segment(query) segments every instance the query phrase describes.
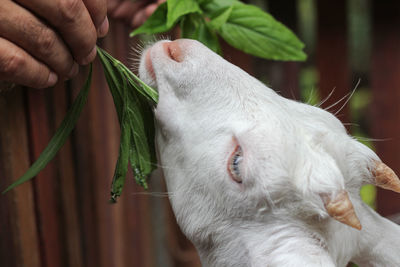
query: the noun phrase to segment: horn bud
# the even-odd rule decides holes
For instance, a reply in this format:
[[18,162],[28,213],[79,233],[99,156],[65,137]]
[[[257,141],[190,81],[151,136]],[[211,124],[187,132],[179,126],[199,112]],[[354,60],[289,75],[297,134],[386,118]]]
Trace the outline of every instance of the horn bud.
[[328,214],[334,219],[340,222],[361,231],[362,226],[356,214],[352,203],[349,198],[347,191],[342,190],[333,197],[327,194],[321,194],[321,197],[324,203],[325,208]]
[[382,162],[376,161],[376,163],[375,167],[372,171],[375,181],[375,185],[385,189],[394,191],[395,192],[400,193],[400,181],[399,179],[392,169]]

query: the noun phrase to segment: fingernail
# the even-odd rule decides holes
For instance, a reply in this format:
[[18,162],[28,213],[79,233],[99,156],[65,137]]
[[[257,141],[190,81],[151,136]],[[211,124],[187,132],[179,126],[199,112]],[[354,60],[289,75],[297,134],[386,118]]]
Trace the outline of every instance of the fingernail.
[[79,71],[79,66],[78,64],[74,62],[72,67],[69,73],[68,74],[68,78],[72,78],[72,77],[76,76]]
[[80,64],[82,65],[86,65],[93,61],[96,55],[96,46],[95,46],[88,55],[89,56],[87,56],[82,60],[81,60]]
[[56,84],[58,80],[58,76],[53,72],[50,72],[46,86],[46,87],[50,87],[55,85]]
[[106,16],[104,20],[101,24],[99,28],[97,29],[97,33],[98,37],[103,37],[107,34],[109,27],[109,22],[107,16]]

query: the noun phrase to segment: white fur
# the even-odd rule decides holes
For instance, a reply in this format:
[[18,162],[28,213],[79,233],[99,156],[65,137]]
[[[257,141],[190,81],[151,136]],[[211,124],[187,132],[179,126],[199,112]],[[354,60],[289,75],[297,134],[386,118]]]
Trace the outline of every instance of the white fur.
[[[155,113],[157,121],[157,144],[160,162],[163,167],[171,203],[179,225],[198,250],[204,266],[345,266],[350,260],[365,266],[400,266],[400,227],[379,216],[362,202],[359,195],[360,186],[371,181],[370,167],[373,161],[378,159],[374,152],[348,136],[344,127],[333,115],[319,108],[285,99],[237,67],[229,63],[198,42],[191,40],[177,40],[184,59],[180,62],[174,61],[165,54],[161,41],[144,51],[139,71],[141,79],[158,89],[160,98]],[[320,197],[320,193],[335,194],[344,188],[348,191],[363,228],[359,231],[331,219],[326,212]],[[243,160],[240,166],[243,183],[239,184],[231,179],[227,170],[228,159],[235,147],[235,139],[243,149]],[[145,64],[145,56],[148,51],[154,69],[155,79],[148,73]]]

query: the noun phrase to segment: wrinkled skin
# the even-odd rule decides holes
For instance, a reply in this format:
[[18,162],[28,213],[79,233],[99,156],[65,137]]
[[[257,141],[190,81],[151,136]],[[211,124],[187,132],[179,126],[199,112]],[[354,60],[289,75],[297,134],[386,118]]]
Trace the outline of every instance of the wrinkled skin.
[[[375,153],[349,136],[341,123],[331,114],[319,108],[283,98],[251,76],[214,53],[197,41],[189,40],[159,41],[143,52],[139,69],[141,79],[158,89],[160,99],[155,112],[157,123],[156,139],[160,163],[166,180],[172,206],[178,222],[185,235],[195,244],[204,266],[345,266],[350,260],[362,266],[400,266],[400,227],[378,215],[361,201],[359,191],[362,185],[373,181],[371,171],[379,160]],[[343,190],[347,191],[362,226],[360,231],[329,217],[320,195],[334,196]],[[242,151],[241,159],[234,173],[230,169],[232,157],[239,145]]]

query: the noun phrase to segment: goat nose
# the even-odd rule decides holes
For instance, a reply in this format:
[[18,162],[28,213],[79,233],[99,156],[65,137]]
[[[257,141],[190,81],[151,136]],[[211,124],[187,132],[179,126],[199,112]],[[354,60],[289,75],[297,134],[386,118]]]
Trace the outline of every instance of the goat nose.
[[181,62],[183,61],[183,57],[182,50],[180,47],[179,43],[177,41],[173,41],[171,42],[167,42],[163,43],[163,45],[166,55],[173,60],[177,62]]

